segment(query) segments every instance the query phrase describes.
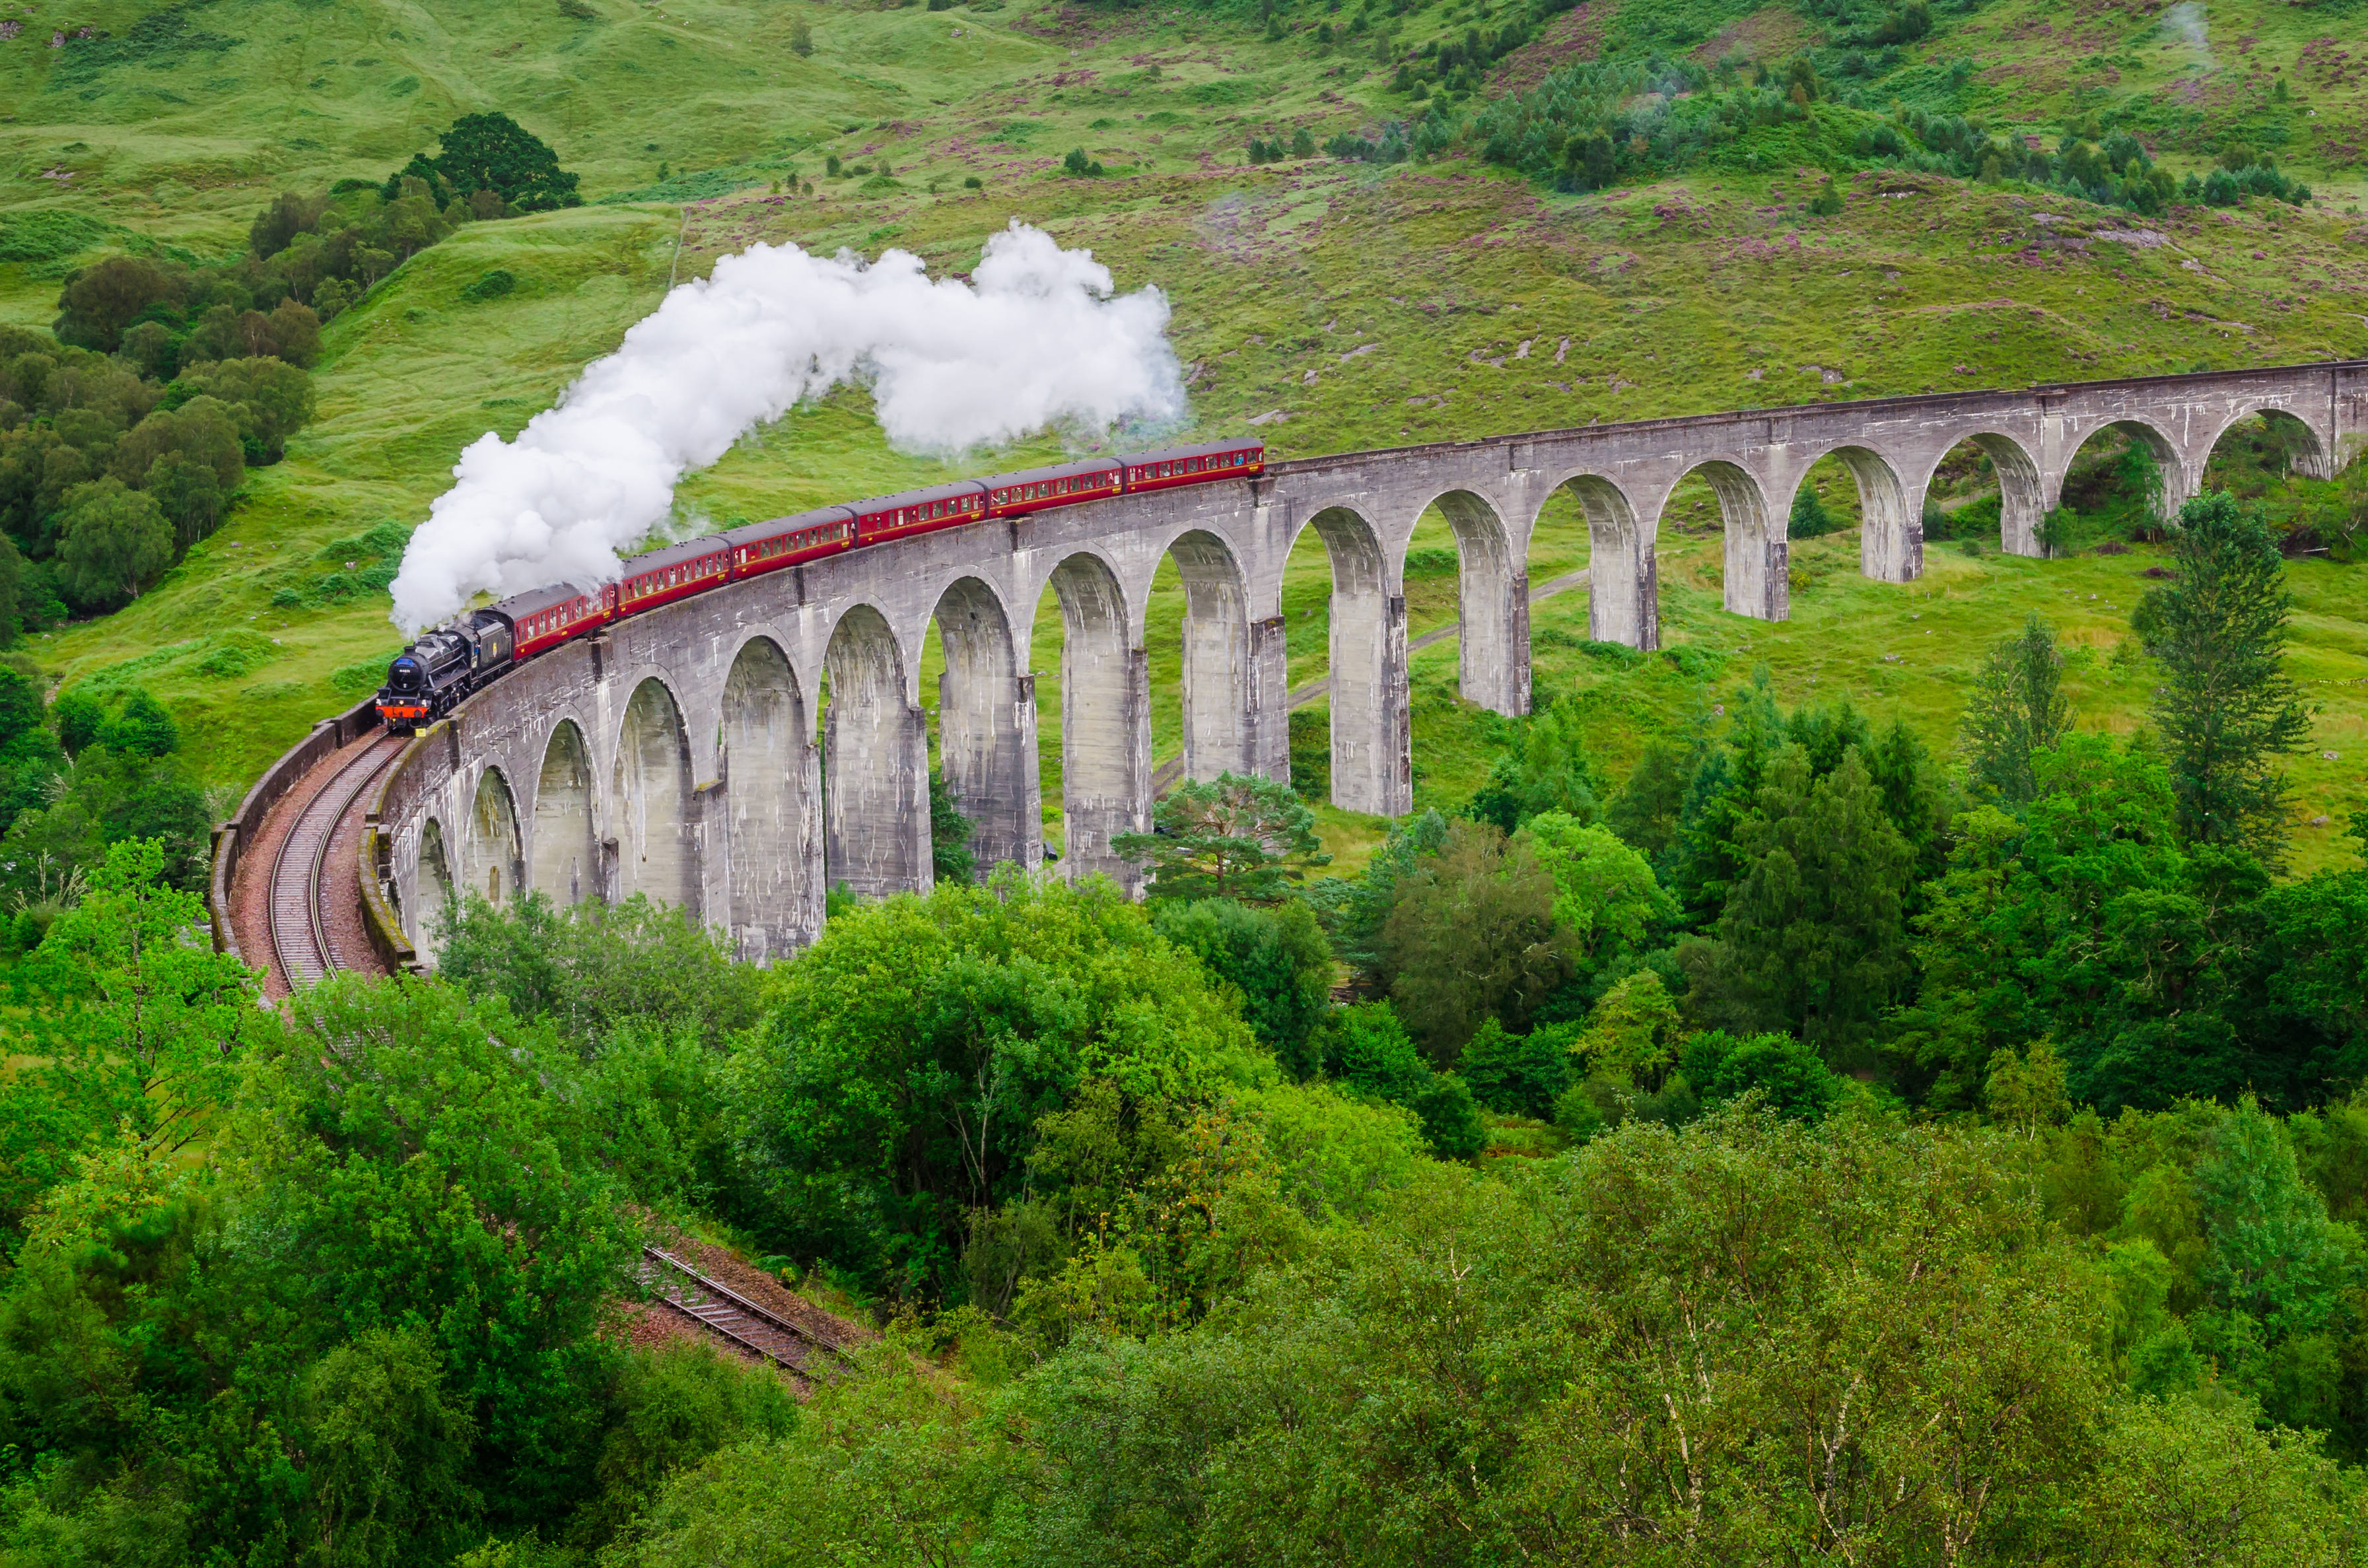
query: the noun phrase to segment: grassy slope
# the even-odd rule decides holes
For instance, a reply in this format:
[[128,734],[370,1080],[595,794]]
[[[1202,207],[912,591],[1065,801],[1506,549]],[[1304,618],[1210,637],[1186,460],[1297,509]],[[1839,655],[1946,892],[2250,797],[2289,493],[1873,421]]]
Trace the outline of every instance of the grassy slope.
[[[755,239],[918,251],[937,270],[966,267],[985,235],[1019,216],[1097,252],[1126,285],[1167,289],[1202,432],[1280,410],[1266,435],[1282,456],[1734,406],[2368,353],[2368,246],[2352,166],[2328,177],[2310,161],[2361,141],[2368,80],[2295,60],[2327,25],[2283,5],[2219,6],[2211,60],[2135,17],[2005,0],[1921,51],[1983,61],[1958,107],[2038,131],[2085,107],[2142,92],[2175,168],[2231,125],[2272,142],[2323,192],[2317,209],[2198,213],[2157,247],[2038,248],[2045,235],[2115,221],[2066,201],[1920,177],[1861,176],[1841,217],[1808,218],[1805,177],[1702,174],[1589,198],[1555,198],[1463,161],[1388,170],[1322,161],[1242,168],[1241,140],[1307,125],[1320,138],[1406,111],[1366,56],[1256,41],[1242,25],[1158,12],[907,10],[599,0],[600,23],[569,22],[552,6],[214,0],[189,21],[235,47],[182,48],[59,83],[39,26],[0,47],[1,208],[68,207],[202,254],[230,251],[269,191],[384,172],[459,112],[501,107],[552,140],[591,197],[648,186],[662,158],[676,170],[801,168],[823,199],[599,207],[470,229],[418,258],[329,330],[320,418],[280,466],[256,475],[235,519],[139,606],[38,644],[44,663],[75,678],[124,662],[214,741],[204,752],[217,779],[242,782],[314,719],[364,689],[394,639],[379,603],[283,612],[270,599],[344,564],[339,540],[423,515],[460,447],[487,427],[511,433],[682,277]],[[1934,554],[1927,580],[1905,589],[1858,582],[1847,535],[1800,547],[1812,580],[1784,627],[1737,621],[1716,611],[1716,543],[1705,491],[1675,503],[1662,551],[1668,640],[1716,651],[1735,676],[1763,661],[1788,699],[1848,695],[1944,740],[1980,648],[2042,607],[2098,654],[2076,672],[2086,723],[2126,729],[2142,712],[2146,682],[2108,658],[2145,555],[2043,563]],[[686,517],[763,517],[944,472],[886,451],[856,394],[792,415],[684,487]],[[2363,578],[2307,564],[2298,669],[2322,696],[2321,759],[2297,766],[2304,817],[2360,806]],[[1701,661],[1606,662],[1581,650],[1586,598],[1574,593],[1537,608],[1539,682],[1588,694],[1615,776],[1650,722],[1679,723],[1707,700]],[[1454,702],[1452,642],[1416,657],[1418,794],[1446,801],[1471,789],[1496,722]],[[1705,4],[1616,11],[1590,0],[1537,53],[1660,29],[1713,55],[1736,42],[1805,36],[1791,14]],[[1294,680],[1323,669],[1326,565],[1313,535],[1302,541],[1286,595]],[[1179,594],[1169,588],[1153,614],[1156,742],[1173,751]],[[0,315],[45,322],[57,269],[0,265]],[[262,669],[223,679],[199,668],[222,637],[248,626],[278,640]],[[1584,561],[1584,534],[1565,510],[1543,535],[1535,578]],[[895,190],[820,179],[825,152],[894,168]],[[1452,616],[1452,575],[1409,585],[1415,631]],[[466,303],[460,288],[495,264],[527,285],[494,304]],[[1462,4],[1417,12],[1402,33],[1414,41],[1474,15]],[[1062,179],[1058,156],[1079,144],[1113,168],[1105,180]],[[1326,831],[1352,856],[1381,826],[1330,813]],[[86,17],[121,36],[146,6],[99,5]],[[1057,670],[1058,616],[1042,614],[1033,664]],[[2268,97],[2271,62],[2297,77],[2290,104]],[[812,60],[786,48],[794,17],[814,23]]]

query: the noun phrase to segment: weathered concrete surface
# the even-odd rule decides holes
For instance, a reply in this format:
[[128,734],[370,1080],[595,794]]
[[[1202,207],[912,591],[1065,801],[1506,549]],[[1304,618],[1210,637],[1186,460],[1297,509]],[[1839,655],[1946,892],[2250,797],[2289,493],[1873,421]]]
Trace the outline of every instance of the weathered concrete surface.
[[1461,688],[1471,700],[1516,715],[1530,703],[1527,551],[1542,506],[1568,485],[1589,518],[1590,634],[1645,649],[1658,645],[1656,538],[1669,494],[1691,473],[1708,480],[1725,515],[1726,608],[1760,619],[1787,617],[1788,503],[1814,462],[1838,454],[1861,490],[1863,572],[1904,583],[1922,571],[1922,498],[1939,461],[1962,440],[1979,442],[2001,476],[2002,549],[2039,555],[2038,529],[2083,442],[2110,426],[2146,441],[2161,463],[2167,503],[2195,493],[2214,443],[2237,420],[2266,412],[2297,422],[2305,471],[2329,475],[2368,443],[2368,362],[2355,362],[1764,410],[1531,434],[1274,464],[1263,479],[1130,496],[898,541],[753,580],[632,619],[522,668],[471,701],[391,777],[379,806],[392,858],[381,877],[413,930],[450,885],[507,899],[527,885],[563,900],[647,893],[725,929],[752,959],[790,952],[818,931],[829,885],[872,895],[928,885],[928,718],[917,674],[926,631],[939,624],[948,657],[937,697],[940,756],[982,862],[1041,863],[1034,675],[1024,667],[1041,597],[1053,589],[1064,629],[1061,677],[1066,872],[1133,873],[1108,851],[1112,835],[1145,827],[1154,793],[1144,619],[1155,572],[1172,556],[1185,579],[1185,767],[1196,778],[1233,769],[1286,778],[1289,729],[1281,581],[1293,541],[1312,527],[1332,561],[1331,690],[1333,800],[1347,809],[1397,815],[1412,801],[1403,563],[1417,519],[1435,503],[1452,524],[1461,561]]

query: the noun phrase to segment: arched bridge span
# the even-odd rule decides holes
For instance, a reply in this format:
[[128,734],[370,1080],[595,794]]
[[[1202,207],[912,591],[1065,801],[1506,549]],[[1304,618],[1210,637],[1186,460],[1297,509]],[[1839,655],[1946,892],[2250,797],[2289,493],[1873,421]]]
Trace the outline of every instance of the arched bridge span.
[[[1058,725],[1067,872],[1132,873],[1108,848],[1112,835],[1145,826],[1154,795],[1144,620],[1155,572],[1172,557],[1185,578],[1184,765],[1197,778],[1231,768],[1282,778],[1290,769],[1281,579],[1294,540],[1314,528],[1331,561],[1332,795],[1342,808],[1395,816],[1412,804],[1404,562],[1417,519],[1434,504],[1450,518],[1462,567],[1462,688],[1468,699],[1509,714],[1529,707],[1528,544],[1547,499],[1570,485],[1589,520],[1592,635],[1646,649],[1658,645],[1655,541],[1669,494],[1690,474],[1708,479],[1725,517],[1725,608],[1761,619],[1788,616],[1786,505],[1812,464],[1836,455],[1856,477],[1862,501],[1861,570],[1877,580],[1906,583],[1922,572],[1921,503],[1936,467],[1960,441],[1976,441],[2000,472],[2002,549],[2029,556],[2080,445],[2107,426],[2135,432],[2157,451],[2169,501],[2196,492],[2214,443],[2237,419],[2269,412],[2305,426],[2299,463],[2329,475],[2368,442],[2368,361],[1822,404],[1610,425],[1272,463],[1263,478],[1120,497],[877,546],[741,583],[622,622],[515,671],[416,740],[377,794],[375,892],[412,935],[450,890],[615,900],[643,891],[722,929],[752,959],[789,953],[818,931],[829,886],[874,894],[928,886],[930,877],[928,701],[936,704],[943,771],[978,830],[979,859],[1042,864],[1038,724]],[[1048,588],[1064,629],[1058,714],[1039,716],[1028,649]],[[934,622],[947,655],[935,692],[921,689],[922,643]]]

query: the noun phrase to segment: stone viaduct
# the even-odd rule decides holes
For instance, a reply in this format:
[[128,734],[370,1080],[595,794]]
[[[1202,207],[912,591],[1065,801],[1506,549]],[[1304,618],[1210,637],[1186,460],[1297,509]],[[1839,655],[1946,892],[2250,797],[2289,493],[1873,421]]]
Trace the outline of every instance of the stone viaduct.
[[[894,542],[732,585],[619,624],[510,674],[417,739],[388,777],[372,811],[378,887],[409,931],[455,887],[502,898],[532,887],[564,902],[647,893],[725,929],[752,960],[789,953],[818,932],[829,885],[871,896],[928,885],[928,733],[918,668],[928,626],[938,623],[947,665],[938,690],[940,767],[975,829],[978,861],[1042,865],[1038,724],[1061,726],[1066,872],[1132,876],[1110,838],[1145,826],[1154,795],[1144,619],[1155,571],[1172,556],[1186,585],[1182,699],[1186,772],[1288,775],[1282,573],[1295,539],[1312,526],[1329,555],[1332,797],[1343,808],[1394,816],[1410,809],[1411,776],[1403,563],[1417,520],[1435,503],[1452,524],[1461,561],[1460,688],[1466,699],[1508,715],[1529,708],[1528,544],[1543,506],[1565,485],[1576,492],[1591,532],[1589,635],[1648,650],[1658,644],[1655,548],[1661,510],[1681,479],[1702,473],[1724,512],[1725,609],[1766,620],[1788,617],[1787,504],[1811,465],[1831,454],[1850,466],[1862,500],[1861,569],[1872,579],[1907,583],[1922,571],[1921,502],[1936,465],[1960,441],[1978,443],[2001,481],[2003,550],[2042,555],[2037,531],[2083,442],[2110,426],[2146,442],[2158,458],[2168,503],[2195,493],[2215,440],[2255,414],[2280,418],[2304,471],[2326,478],[2368,443],[2368,361],[1810,405],[1568,429],[1277,463],[1260,479],[1113,499]],[[1048,585],[1064,623],[1059,714],[1040,718],[1026,651]]]

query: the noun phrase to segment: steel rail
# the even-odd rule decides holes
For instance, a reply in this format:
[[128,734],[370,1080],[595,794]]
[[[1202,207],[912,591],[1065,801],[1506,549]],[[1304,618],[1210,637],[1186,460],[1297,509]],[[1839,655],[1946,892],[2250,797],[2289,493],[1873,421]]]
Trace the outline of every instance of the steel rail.
[[[336,830],[360,794],[401,755],[403,736],[384,735],[347,761],[298,812],[274,855],[267,910],[274,958],[288,989],[319,980],[337,967],[326,929],[323,892],[325,860],[336,838]],[[298,933],[312,945],[311,954],[293,953],[293,940]],[[290,858],[302,854],[301,881]],[[303,910],[300,923],[292,907],[300,901]]]
[[[772,1362],[808,1382],[839,1370],[844,1363],[843,1348],[814,1330],[795,1323],[709,1277],[662,1248],[644,1245],[642,1273],[655,1301],[759,1358]],[[685,1286],[694,1287],[705,1301],[691,1301]]]

